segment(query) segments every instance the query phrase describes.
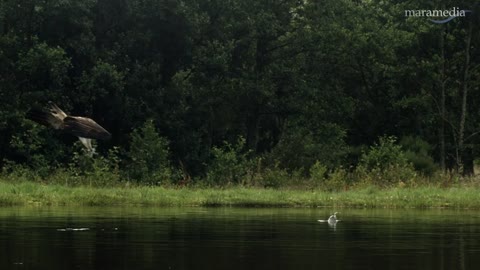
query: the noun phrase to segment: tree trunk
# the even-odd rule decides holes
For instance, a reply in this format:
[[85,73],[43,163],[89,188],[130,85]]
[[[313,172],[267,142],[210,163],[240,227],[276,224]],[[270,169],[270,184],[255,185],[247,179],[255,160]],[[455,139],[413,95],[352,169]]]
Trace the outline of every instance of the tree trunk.
[[440,166],[442,171],[445,172],[446,170],[446,166],[445,161],[446,157],[445,148],[445,121],[446,117],[445,96],[446,75],[445,56],[445,30],[443,27],[442,30],[440,40],[441,61],[440,76],[440,92],[441,90],[440,97],[440,127],[439,131],[440,149]]
[[247,135],[246,142],[248,149],[255,151],[257,150],[259,122],[259,116],[257,112],[255,111],[250,114],[246,117],[246,121]]
[[473,176],[474,174],[474,160],[473,151],[471,147],[465,147],[463,151],[462,160],[463,164],[463,168],[462,175],[465,176]]
[[[470,18],[469,22],[467,35],[465,43],[465,56],[463,74],[462,82],[461,86],[462,92],[461,114],[460,118],[458,147],[460,160],[459,161],[460,166],[464,165],[462,160],[463,156],[464,148],[464,140],[465,126],[467,110],[468,83],[469,79],[470,55],[470,47],[471,43],[472,33],[473,24]],[[465,170],[462,170],[463,175],[465,172]]]

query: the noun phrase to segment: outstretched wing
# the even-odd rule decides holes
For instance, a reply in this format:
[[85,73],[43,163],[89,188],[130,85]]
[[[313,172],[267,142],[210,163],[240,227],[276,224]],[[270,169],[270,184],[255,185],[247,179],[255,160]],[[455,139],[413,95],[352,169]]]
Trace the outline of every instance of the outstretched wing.
[[53,127],[55,129],[63,129],[63,121],[61,118],[57,117],[54,115],[52,113],[37,109],[33,109],[29,111],[28,111],[26,115],[27,118],[40,124]]
[[86,117],[72,116],[68,116],[63,119],[63,127],[64,131],[72,134],[78,137],[106,140],[111,138],[111,134],[101,126],[91,119]]

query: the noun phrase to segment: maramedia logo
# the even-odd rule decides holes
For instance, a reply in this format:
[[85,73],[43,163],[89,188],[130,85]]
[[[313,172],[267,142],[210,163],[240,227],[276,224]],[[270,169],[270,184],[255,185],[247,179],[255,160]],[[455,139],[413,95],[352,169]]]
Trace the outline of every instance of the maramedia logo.
[[465,17],[467,13],[471,12],[471,10],[462,10],[458,7],[453,7],[453,8],[445,10],[405,10],[405,16],[408,17],[436,17],[434,18],[443,17],[449,17],[441,20],[437,20],[431,19],[432,22],[442,24],[450,21],[457,17]]

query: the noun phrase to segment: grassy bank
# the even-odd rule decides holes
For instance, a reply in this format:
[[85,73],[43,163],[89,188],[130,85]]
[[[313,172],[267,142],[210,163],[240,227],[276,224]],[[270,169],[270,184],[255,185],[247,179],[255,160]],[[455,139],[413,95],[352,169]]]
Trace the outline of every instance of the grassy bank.
[[377,208],[438,208],[442,207],[480,209],[479,189],[471,186],[462,186],[446,188],[429,186],[419,187],[381,189],[372,186],[339,192],[329,192],[318,190],[290,190],[234,187],[221,189],[211,188],[175,188],[153,187],[117,187],[109,188],[87,187],[71,187],[50,184],[46,185],[33,182],[22,182],[16,183],[0,181],[0,205],[66,205],[70,206],[81,205],[90,206],[99,205],[104,206],[127,205],[162,206],[239,206],[262,207],[354,207]]

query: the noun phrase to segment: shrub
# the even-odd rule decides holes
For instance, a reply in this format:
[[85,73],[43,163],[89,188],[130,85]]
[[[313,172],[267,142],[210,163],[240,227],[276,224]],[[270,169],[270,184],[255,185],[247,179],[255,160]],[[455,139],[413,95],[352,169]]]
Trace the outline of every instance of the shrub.
[[311,166],[310,170],[309,170],[311,182],[315,185],[313,186],[318,186],[325,182],[326,179],[327,167],[319,162],[320,161],[316,161],[313,166]]
[[281,167],[287,169],[291,172],[303,168],[309,168],[319,161],[329,168],[333,168],[339,166],[345,158],[348,152],[348,148],[344,141],[345,133],[341,128],[336,125],[323,123],[320,128],[314,132],[305,128],[297,126],[288,127],[282,136],[278,143],[266,157],[267,162],[272,165],[278,162]]
[[261,186],[268,188],[278,188],[282,186],[285,186],[292,178],[290,174],[284,169],[279,169],[277,165],[273,168],[268,168],[263,171],[258,181]]
[[[80,151],[74,151],[72,160],[69,166],[69,173],[62,172],[62,170],[58,170],[55,175],[48,178],[61,181],[58,183],[64,183],[68,185],[78,185],[87,184],[91,186],[100,186],[115,185],[119,183],[121,179],[121,175],[119,169],[120,160],[119,155],[119,147],[114,147],[109,150],[106,157],[100,156],[96,154],[92,156],[88,154],[78,141],[76,144]],[[58,179],[59,175],[67,177],[67,179]]]
[[369,148],[368,152],[364,152],[361,157],[359,165],[369,170],[377,169],[384,170],[395,164],[400,165],[406,165],[408,162],[402,149],[400,145],[396,144],[396,138],[393,136],[389,136],[387,137],[382,137],[379,139],[379,143],[375,143],[372,147]]
[[213,147],[211,151],[213,158],[208,165],[207,170],[206,180],[209,184],[220,185],[228,184],[248,183],[253,174],[255,163],[255,159],[249,159],[248,156],[252,151],[244,151],[246,142],[244,138],[239,138],[235,145],[225,142],[222,147]]
[[348,179],[348,174],[346,170],[342,168],[338,168],[329,174],[327,179],[323,183],[322,188],[331,191],[339,191],[345,189],[347,185]]
[[355,173],[357,180],[384,186],[400,182],[411,182],[415,180],[416,175],[412,164],[408,162],[407,158],[400,145],[396,144],[396,138],[392,136],[388,137],[381,137],[378,144],[377,143],[370,147],[369,151],[362,154],[360,162],[355,171]]
[[140,183],[157,185],[167,183],[170,181],[172,174],[172,169],[169,160],[169,143],[167,139],[159,135],[156,130],[152,120],[147,120],[142,127],[134,130],[131,135],[130,149],[127,155],[130,160],[130,163],[127,167],[127,171],[128,177],[135,180]]
[[431,146],[425,141],[418,137],[406,136],[401,139],[400,144],[405,152],[405,156],[408,161],[413,164],[415,170],[421,173],[426,176],[432,176],[437,169],[438,169],[433,159],[429,154],[431,150]]
[[27,166],[20,164],[16,164],[15,162],[8,160],[4,159],[4,165],[1,172],[2,178],[8,181],[18,182],[21,181],[39,181],[41,180],[40,176]]
[[[65,159],[65,147],[58,141],[52,138],[49,133],[48,130],[41,126],[34,124],[30,120],[26,120],[19,123],[18,132],[10,138],[10,147],[16,163],[23,164],[25,168],[29,168],[41,177],[47,177],[56,166],[59,160]],[[46,132],[49,136],[44,136]]]
[[357,167],[354,173],[355,178],[358,183],[356,184],[364,184],[368,185],[373,184],[385,187],[392,186],[400,184],[404,185],[407,184],[411,185],[415,184],[417,179],[417,175],[414,170],[412,164],[403,165],[393,164],[384,169],[374,168],[370,170],[365,169],[362,165]]

